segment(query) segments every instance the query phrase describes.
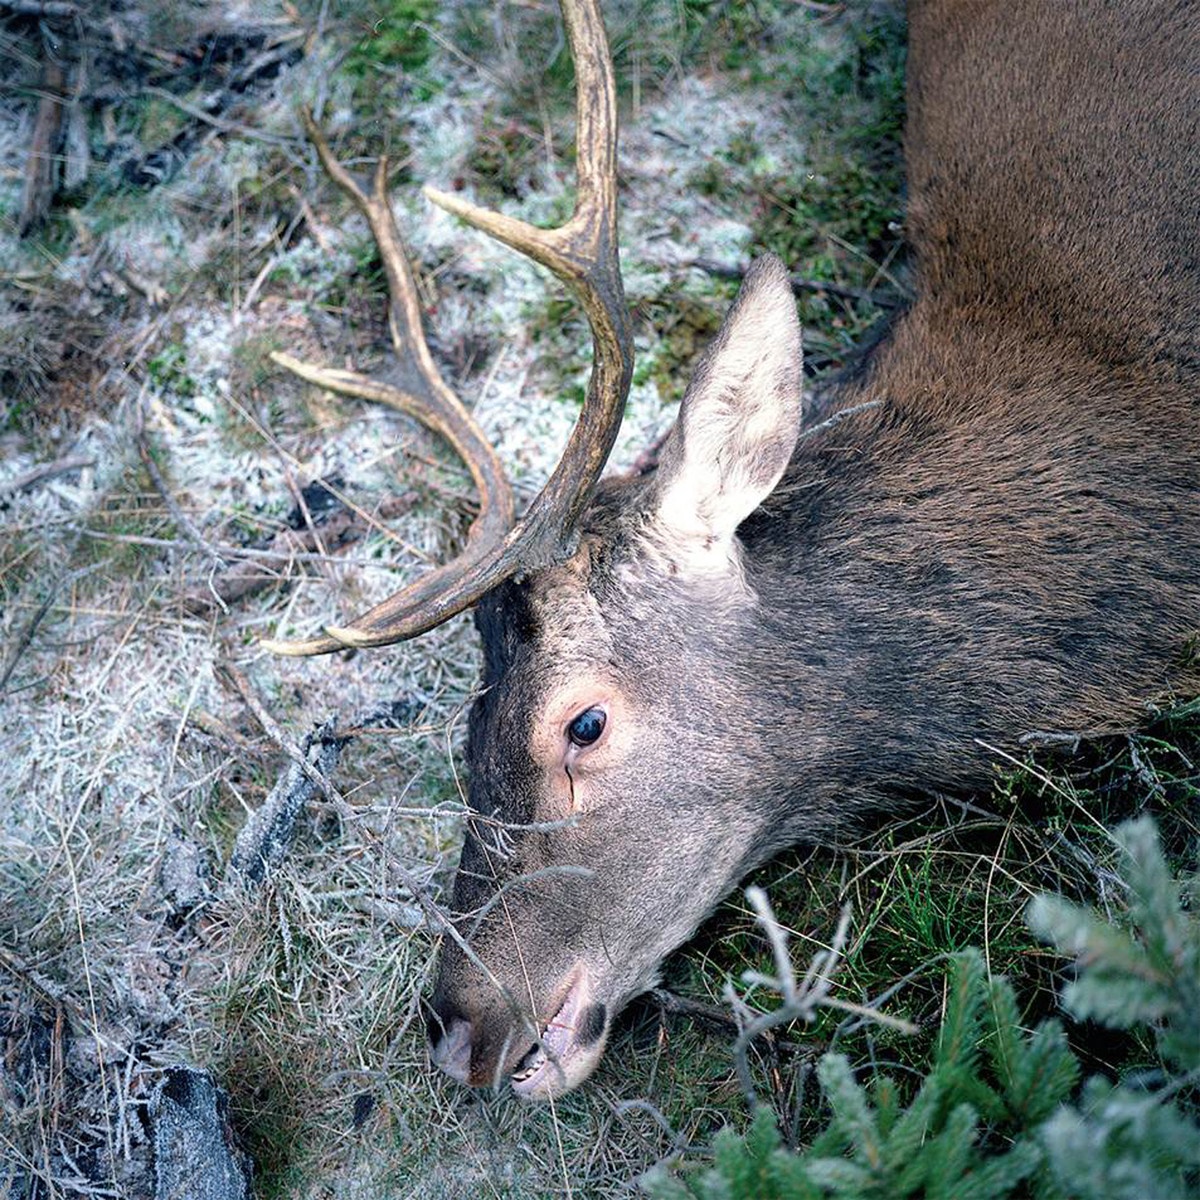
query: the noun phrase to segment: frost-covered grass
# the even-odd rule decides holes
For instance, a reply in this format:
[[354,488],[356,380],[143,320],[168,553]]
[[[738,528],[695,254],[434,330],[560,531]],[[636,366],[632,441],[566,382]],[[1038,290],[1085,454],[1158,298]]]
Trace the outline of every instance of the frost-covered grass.
[[[572,424],[587,376],[587,329],[543,273],[428,206],[416,185],[459,186],[527,220],[561,216],[571,189],[570,77],[548,5],[400,5],[428,23],[375,44],[375,8],[309,5],[300,17],[320,32],[303,56],[249,94],[227,128],[209,128],[173,179],[137,192],[101,163],[72,220],[60,206],[40,241],[5,244],[0,265],[22,288],[0,298],[12,336],[1,356],[0,488],[41,462],[78,455],[90,463],[0,499],[0,739],[5,761],[0,839],[0,1153],[40,1181],[44,1195],[146,1193],[149,1150],[140,1114],[161,1066],[182,1060],[209,1067],[231,1096],[234,1125],[256,1162],[261,1196],[625,1196],[639,1172],[743,1114],[720,997],[725,979],[766,954],[736,901],[669,968],[669,986],[712,1011],[706,1019],[642,1000],[622,1020],[595,1081],[548,1109],[464,1091],[429,1068],[418,1004],[437,950],[411,886],[439,895],[452,878],[462,800],[457,761],[478,658],[468,618],[396,648],[304,662],[265,655],[261,636],[306,634],[374,603],[459,543],[472,505],[467,476],[428,435],[400,417],[301,386],[270,363],[273,348],[325,363],[386,371],[382,283],[364,225],[321,177],[292,112],[300,98],[317,103],[338,152],[362,169],[382,146],[394,154],[394,204],[419,272],[435,354],[490,436],[525,498],[545,479]],[[886,8],[831,19],[816,6],[652,2],[607,5],[622,90],[622,253],[639,360],[615,465],[625,465],[671,423],[691,358],[715,328],[734,286],[691,265],[698,258],[735,265],[763,246],[784,252],[800,275],[860,289],[897,286],[899,177],[885,146],[898,127],[899,30]],[[1011,914],[1029,888],[1070,872],[1079,843],[1064,826],[1043,849],[1046,816],[1017,817],[1035,792],[1066,787],[1059,774],[960,810],[835,853],[791,857],[765,876],[799,943],[827,936],[844,897],[856,905],[843,994],[867,1001],[969,939],[1017,962],[1034,953],[1013,932]],[[232,841],[288,763],[274,728],[293,742],[332,714],[345,721],[384,702],[399,702],[402,728],[362,736],[344,754],[335,780],[343,801],[313,804],[286,865],[256,894],[225,881]],[[412,502],[341,551],[269,556],[301,488],[320,477],[370,517],[399,492]],[[794,1030],[755,1061],[793,1133],[811,1121],[805,1067],[832,1032]],[[833,366],[879,313],[871,303],[818,292],[801,299],[810,361]],[[268,591],[197,615],[182,604],[248,550],[279,578]],[[179,106],[133,95],[114,116],[121,145],[180,127]],[[4,109],[0,211],[10,213],[28,125],[27,109]],[[223,19],[289,32],[276,10],[249,3]],[[934,1013],[939,997],[926,987],[898,1000],[912,1016]],[[129,278],[157,283],[167,298],[153,307]],[[1160,777],[1179,763],[1155,750]],[[143,462],[138,436],[172,502]]]

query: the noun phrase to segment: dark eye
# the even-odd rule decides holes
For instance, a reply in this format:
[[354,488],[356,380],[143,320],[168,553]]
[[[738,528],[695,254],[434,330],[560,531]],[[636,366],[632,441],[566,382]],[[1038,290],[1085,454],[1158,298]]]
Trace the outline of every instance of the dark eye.
[[581,747],[589,746],[597,741],[605,728],[606,716],[604,710],[598,707],[592,707],[576,716],[567,727],[567,735],[572,744]]

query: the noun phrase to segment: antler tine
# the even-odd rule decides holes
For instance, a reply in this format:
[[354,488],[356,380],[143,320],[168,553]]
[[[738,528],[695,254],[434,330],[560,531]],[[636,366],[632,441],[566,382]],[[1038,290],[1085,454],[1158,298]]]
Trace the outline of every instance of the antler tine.
[[[429,188],[424,189],[431,201],[539,262],[567,284],[583,304],[592,330],[594,362],[584,406],[558,465],[522,518],[498,544],[481,538],[452,563],[436,569],[342,628],[327,627],[325,637],[294,643],[272,643],[270,648],[289,654],[316,654],[351,646],[384,646],[425,632],[466,608],[508,577],[550,562],[561,555],[606,463],[620,424],[632,374],[632,340],[620,274],[616,230],[616,93],[611,59],[597,0],[560,0],[576,74],[577,107],[577,197],[573,215],[562,227],[544,230]],[[376,218],[394,228],[384,186],[382,165],[376,176],[375,196],[368,200],[329,153],[314,125],[308,129],[327,169],[363,211],[378,241]],[[371,381],[355,376],[355,394],[374,399]],[[324,372],[320,383],[335,379],[343,383],[350,372]]]
[[[455,560],[428,573],[383,603],[411,605],[422,604],[446,588],[464,567],[480,560],[488,549],[500,544],[513,523],[514,509],[511,488],[498,457],[475,420],[442,378],[424,337],[415,281],[387,194],[387,157],[380,157],[369,196],[335,157],[309,109],[301,112],[305,129],[327,174],[343,190],[367,220],[384,266],[389,296],[389,329],[404,387],[373,380],[355,372],[314,366],[281,352],[272,352],[272,359],[301,378],[339,393],[379,402],[409,414],[446,439],[470,471],[480,497],[480,509],[469,530],[465,548]],[[327,653],[346,648],[346,642],[329,633],[319,638],[293,641],[264,640],[265,647],[272,652],[296,656]]]
[[[611,56],[597,0],[560,0],[576,77],[577,194],[573,216],[561,227],[545,230],[480,207],[458,197],[426,186],[423,190],[434,203],[547,267],[571,288],[585,309],[593,334],[594,365],[583,410],[557,467],[508,540],[531,556],[530,567],[551,558],[587,502],[607,460],[620,425],[632,373],[632,340],[620,271],[617,238],[617,117],[615,84]],[[557,542],[552,549],[541,545],[548,538]]]

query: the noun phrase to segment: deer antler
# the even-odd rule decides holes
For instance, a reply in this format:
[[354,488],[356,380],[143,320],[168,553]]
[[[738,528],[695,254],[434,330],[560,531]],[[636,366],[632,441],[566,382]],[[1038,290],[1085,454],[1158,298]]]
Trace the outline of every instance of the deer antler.
[[551,269],[580,299],[592,329],[594,364],[583,409],[556,469],[521,519],[513,526],[511,492],[497,457],[469,413],[440,377],[422,334],[415,287],[386,193],[386,160],[381,158],[369,198],[335,159],[310,114],[305,114],[305,127],[327,172],[366,217],[383,259],[389,290],[389,325],[402,369],[417,381],[407,390],[376,382],[355,373],[313,367],[278,353],[273,359],[310,381],[341,393],[379,401],[405,411],[447,438],[470,470],[480,493],[480,509],[462,553],[453,561],[435,569],[343,627],[327,627],[324,636],[304,641],[264,643],[273,652],[294,655],[324,654],[350,646],[380,646],[407,639],[440,624],[513,575],[552,562],[561,555],[606,463],[620,424],[632,374],[631,338],[619,267],[616,231],[616,99],[611,58],[596,0],[560,0],[576,74],[577,148],[577,195],[573,216],[559,228],[543,230],[427,187],[424,192],[435,203]]

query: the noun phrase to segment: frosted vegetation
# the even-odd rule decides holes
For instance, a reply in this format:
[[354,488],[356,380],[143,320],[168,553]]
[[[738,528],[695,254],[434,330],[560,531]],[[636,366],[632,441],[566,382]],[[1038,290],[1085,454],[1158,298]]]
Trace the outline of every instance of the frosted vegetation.
[[[587,328],[555,283],[422,200],[421,182],[457,189],[533,222],[560,219],[571,203],[571,78],[550,4],[367,3],[109,5],[96,0],[59,30],[3,6],[0,57],[14,86],[0,107],[0,754],[0,1194],[27,1197],[150,1195],[149,1098],[164,1066],[204,1066],[229,1094],[231,1120],[263,1196],[620,1196],[655,1162],[704,1150],[722,1124],[746,1125],[724,982],[770,956],[745,905],[733,902],[668,970],[669,993],[633,1007],[593,1084],[546,1110],[463,1090],[429,1068],[419,1007],[437,946],[419,897],[443,898],[452,878],[463,803],[458,758],[479,655],[468,617],[387,651],[308,661],[267,656],[259,638],[310,634],[373,603],[458,546],[474,507],[467,475],[432,437],[401,417],[302,385],[271,364],[270,352],[387,373],[383,283],[365,227],[323,178],[295,117],[298,102],[312,103],[342,160],[365,173],[383,148],[393,157],[393,202],[421,281],[434,354],[495,443],[523,499],[544,481],[575,418],[588,374]],[[736,286],[695,261],[736,267],[770,247],[816,286],[799,294],[809,368],[830,371],[903,290],[897,145],[902,55],[899,21],[887,5],[625,1],[606,5],[622,89],[622,253],[639,361],[614,468],[626,466],[672,422],[692,357],[714,330]],[[1025,897],[1044,889],[1093,898],[1114,856],[1082,809],[1117,779],[1172,813],[1173,845],[1192,836],[1194,715],[1183,714],[1126,750],[1103,747],[1081,777],[1009,762],[996,793],[853,846],[786,860],[763,877],[801,955],[823,944],[843,901],[854,913],[836,986],[852,1002],[888,1001],[925,1028],[938,1025],[945,953],[974,942],[1044,1004],[1050,969],[1019,920]],[[367,730],[340,754],[332,794],[305,806],[289,849],[264,886],[248,888],[227,876],[235,841],[315,726],[334,718],[342,730],[384,707],[390,728]],[[930,1042],[843,1024],[836,1012],[755,1045],[749,1066],[792,1143],[822,1122],[811,1067],[833,1045],[855,1062],[918,1061]],[[48,44],[75,81],[61,136],[59,188],[41,225],[16,236]],[[234,598],[223,589],[235,573],[271,577]]]

